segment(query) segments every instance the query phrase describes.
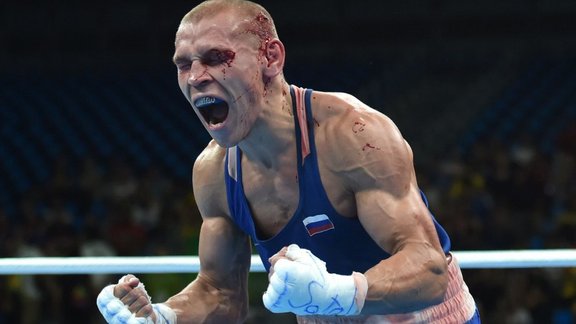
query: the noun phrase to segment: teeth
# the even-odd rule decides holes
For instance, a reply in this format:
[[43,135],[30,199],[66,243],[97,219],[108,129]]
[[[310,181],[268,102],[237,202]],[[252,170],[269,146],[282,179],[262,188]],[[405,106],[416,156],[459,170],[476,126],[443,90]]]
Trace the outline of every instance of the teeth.
[[221,100],[217,98],[208,96],[209,97],[202,97],[195,101],[195,103],[194,103],[197,108],[200,108],[209,105],[219,102],[221,102]]

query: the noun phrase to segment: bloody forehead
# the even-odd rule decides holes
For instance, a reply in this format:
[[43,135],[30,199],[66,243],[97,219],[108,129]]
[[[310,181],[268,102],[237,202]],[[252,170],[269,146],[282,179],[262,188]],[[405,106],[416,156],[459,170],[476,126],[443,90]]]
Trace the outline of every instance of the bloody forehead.
[[268,41],[274,37],[273,32],[274,28],[272,22],[266,15],[262,13],[258,13],[255,17],[247,21],[243,28],[240,32],[251,34],[259,38],[262,42]]

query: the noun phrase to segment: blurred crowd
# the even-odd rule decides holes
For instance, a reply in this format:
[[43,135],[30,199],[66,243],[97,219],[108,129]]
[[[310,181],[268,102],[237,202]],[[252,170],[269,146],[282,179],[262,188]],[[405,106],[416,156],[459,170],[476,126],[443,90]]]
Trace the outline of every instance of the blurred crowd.
[[[171,255],[197,255],[197,240],[200,218],[196,208],[189,181],[171,179],[159,168],[151,167],[146,170],[134,170],[126,159],[117,158],[107,161],[98,161],[89,157],[82,161],[74,161],[64,155],[54,162],[51,180],[33,187],[21,196],[14,215],[0,212],[0,249],[2,257],[38,257]],[[93,319],[100,322],[94,300],[102,287],[119,279],[117,275],[43,275],[39,276],[0,276],[0,293],[4,302],[0,305],[0,323],[88,323]],[[174,292],[159,291],[155,300],[159,300]],[[152,288],[156,286],[152,281],[147,287]],[[173,286],[184,287],[178,281]],[[161,288],[165,283],[158,283]]]
[[[493,138],[481,138],[463,154],[448,154],[446,158],[425,173],[423,187],[428,189],[433,209],[437,209],[438,218],[451,236],[454,250],[561,249],[576,247],[576,203],[576,127],[569,127],[557,137],[555,150],[550,154],[544,154],[539,148],[537,139],[525,133],[505,140]],[[576,268],[555,269],[541,268],[537,269],[481,270],[464,270],[464,276],[479,305],[485,322],[490,323],[573,323],[576,316]]]
[[[144,170],[135,169],[131,161],[118,156],[104,160],[89,156],[80,161],[64,154],[53,163],[50,180],[32,187],[15,201],[16,207],[12,212],[0,209],[0,252],[3,257],[196,255],[200,218],[194,200],[190,179],[176,179],[160,167],[151,166]],[[420,166],[418,170],[419,184],[429,199],[432,212],[450,234],[454,250],[576,248],[576,127],[569,127],[557,138],[555,151],[545,154],[539,149],[537,139],[525,134],[510,139],[480,138],[471,146],[455,148],[441,159]],[[464,269],[464,276],[476,300],[486,323],[572,323],[576,315],[576,269]],[[107,284],[117,281],[120,274],[104,275],[18,275],[0,276],[0,323],[102,323],[95,304],[96,295]],[[154,300],[161,301],[176,292],[194,278],[194,274],[160,274],[141,276]],[[260,296],[266,284],[266,276],[254,274],[251,284],[251,322],[261,322],[268,314],[262,310]]]

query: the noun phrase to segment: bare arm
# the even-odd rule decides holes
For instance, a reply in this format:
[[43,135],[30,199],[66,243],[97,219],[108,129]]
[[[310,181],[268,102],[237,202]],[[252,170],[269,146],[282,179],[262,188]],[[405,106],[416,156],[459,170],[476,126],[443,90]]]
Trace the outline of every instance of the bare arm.
[[384,198],[376,192],[358,192],[356,196],[360,220],[369,233],[385,250],[393,255],[365,272],[368,283],[368,292],[364,312],[391,313],[401,313],[421,309],[441,302],[447,287],[447,267],[446,258],[439,244],[434,227],[429,218],[428,211],[419,206],[421,202],[415,201],[420,198],[417,188],[410,186],[409,191],[404,198]]
[[329,168],[343,179],[343,186],[354,195],[357,214],[367,232],[381,248],[391,254],[390,258],[383,260],[365,273],[368,283],[367,299],[363,312],[384,314],[410,312],[441,302],[447,286],[447,263],[428,210],[422,200],[416,182],[411,150],[390,119],[350,98],[351,107],[328,132],[328,146],[334,148],[338,146],[339,156],[329,161]]
[[247,282],[250,263],[251,250],[248,237],[238,229],[227,214],[226,198],[222,176],[222,152],[212,143],[204,153],[200,156],[195,165],[193,182],[196,200],[203,218],[199,243],[200,271],[196,279],[179,293],[167,300],[166,304],[172,308],[177,314],[178,323],[238,323],[244,320],[248,310]]

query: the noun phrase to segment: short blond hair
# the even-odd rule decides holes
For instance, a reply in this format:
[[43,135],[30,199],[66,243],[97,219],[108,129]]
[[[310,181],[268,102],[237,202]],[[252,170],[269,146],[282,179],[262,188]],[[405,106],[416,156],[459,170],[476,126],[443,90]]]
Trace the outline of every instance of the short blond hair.
[[196,6],[183,17],[180,23],[181,26],[185,24],[196,23],[204,18],[208,18],[227,10],[231,10],[239,14],[239,18],[248,22],[248,26],[243,32],[257,36],[262,43],[273,38],[278,38],[278,36],[274,22],[268,11],[260,5],[251,1],[245,0],[207,0]]

